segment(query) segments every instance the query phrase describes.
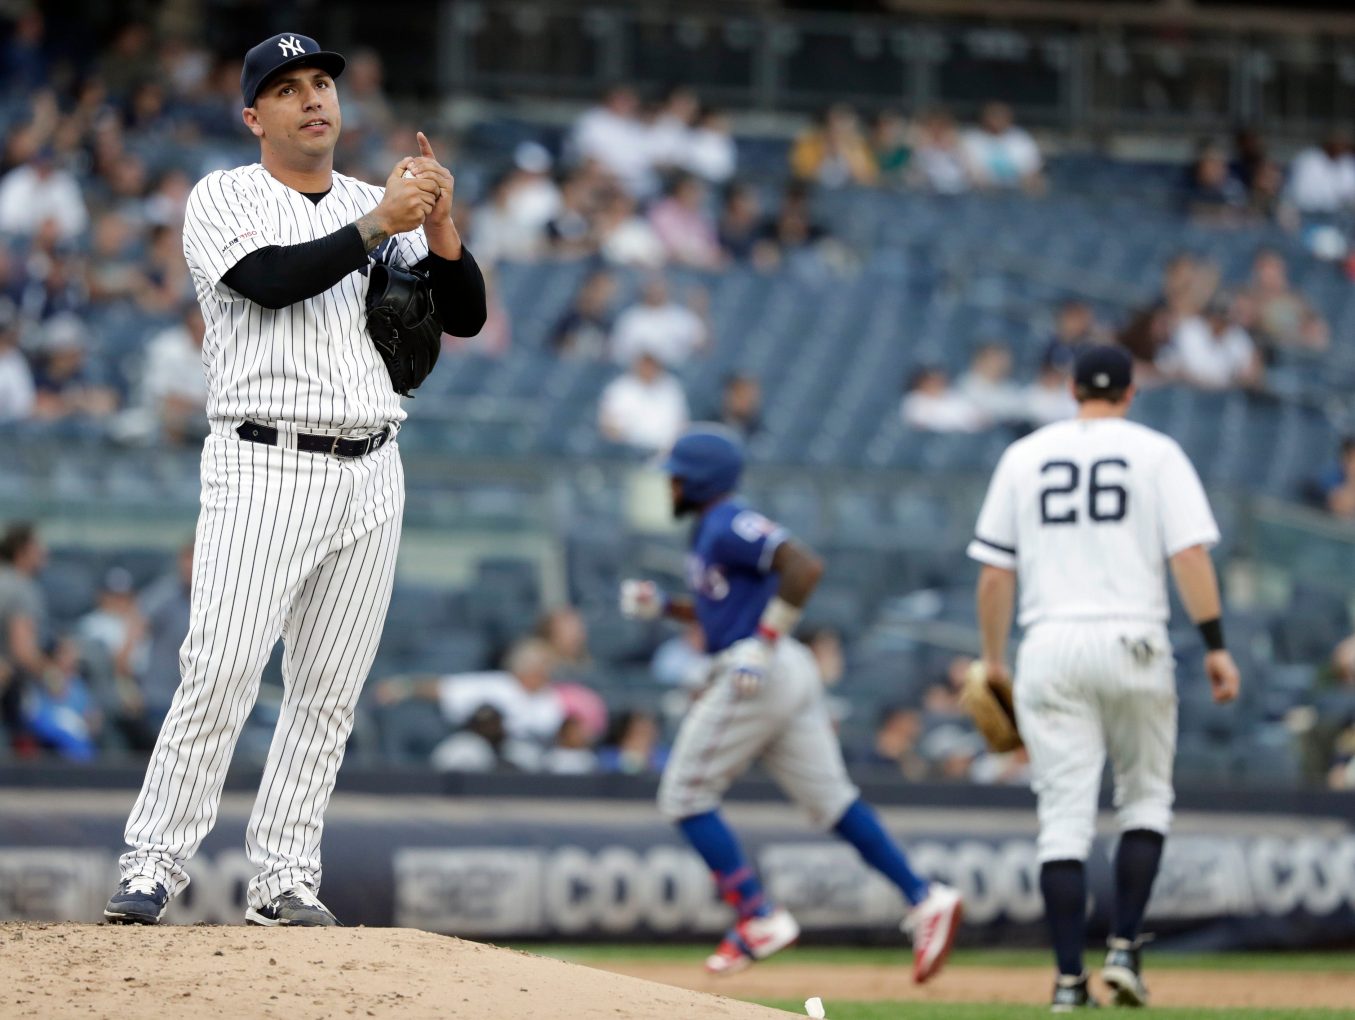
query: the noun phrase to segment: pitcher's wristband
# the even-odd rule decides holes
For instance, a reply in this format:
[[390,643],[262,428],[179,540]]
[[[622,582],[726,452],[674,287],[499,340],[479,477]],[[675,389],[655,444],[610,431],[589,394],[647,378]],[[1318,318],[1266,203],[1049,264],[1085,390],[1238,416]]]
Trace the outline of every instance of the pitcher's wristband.
[[1225,644],[1221,618],[1216,618],[1199,623],[1197,627],[1209,651],[1219,651],[1225,649]]

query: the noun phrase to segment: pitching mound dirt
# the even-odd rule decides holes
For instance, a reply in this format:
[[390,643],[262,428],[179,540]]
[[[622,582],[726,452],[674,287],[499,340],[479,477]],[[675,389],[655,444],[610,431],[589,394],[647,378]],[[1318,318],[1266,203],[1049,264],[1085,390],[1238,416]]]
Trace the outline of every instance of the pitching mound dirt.
[[[844,965],[793,965],[793,952],[773,964],[765,964],[726,978],[711,978],[693,966],[643,962],[598,964],[614,972],[694,989],[718,990],[723,993],[754,998],[805,998],[819,995],[831,1006],[832,1001],[909,1001],[1037,1004],[1048,1000],[1053,973],[1037,967],[1020,968],[955,966],[923,987],[911,983],[911,969],[902,958],[899,967]],[[1286,1008],[1311,1007],[1350,1008],[1355,1001],[1355,971],[1290,973],[1169,969],[1152,970],[1150,961],[1145,975],[1156,1006],[1235,1008],[1255,1007]]]
[[289,1020],[365,1017],[429,1020],[458,1017],[494,1020],[642,1020],[696,1017],[712,1020],[774,1020],[785,1013],[725,998],[412,930],[359,928],[294,930],[235,927],[132,927],[59,924],[0,924],[1,1017],[72,1018],[285,1018]]

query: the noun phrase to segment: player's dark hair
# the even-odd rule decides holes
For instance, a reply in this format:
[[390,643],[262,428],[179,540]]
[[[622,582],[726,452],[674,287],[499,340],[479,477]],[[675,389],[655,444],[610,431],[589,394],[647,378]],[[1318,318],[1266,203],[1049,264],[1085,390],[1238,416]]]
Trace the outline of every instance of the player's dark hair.
[[8,524],[0,537],[0,562],[13,564],[18,556],[36,537],[36,528],[31,522],[23,521],[16,521]]
[[1124,399],[1127,388],[1097,388],[1082,386],[1077,386],[1075,390],[1075,399],[1080,403],[1091,400],[1101,400],[1113,403],[1119,403]]

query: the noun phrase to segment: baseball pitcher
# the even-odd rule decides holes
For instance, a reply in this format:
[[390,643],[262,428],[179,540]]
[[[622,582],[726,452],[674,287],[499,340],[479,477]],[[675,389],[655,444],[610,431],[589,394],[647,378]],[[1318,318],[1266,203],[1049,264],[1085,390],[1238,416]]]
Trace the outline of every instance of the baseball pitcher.
[[257,872],[248,887],[249,924],[332,926],[338,922],[320,900],[322,823],[353,721],[355,704],[377,648],[391,594],[404,500],[403,474],[395,437],[404,414],[398,394],[416,385],[431,366],[430,346],[409,351],[367,322],[373,293],[384,301],[398,277],[406,299],[436,310],[436,334],[475,335],[485,320],[484,283],[451,218],[453,180],[420,133],[421,156],[403,159],[382,189],[333,172],[333,153],[343,124],[336,81],[346,62],[308,37],[287,32],[250,49],[242,72],[243,121],[260,142],[260,163],[208,175],[191,192],[184,228],[184,252],[207,326],[204,353],[211,429],[201,456],[202,493],[192,582],[190,630],[179,655],[182,676],[126,828],[120,883],[104,913],[109,922],[155,924],[189,879],[183,867],[214,823],[231,754],[257,696],[263,666],[280,635],[284,642],[284,701],[247,831],[247,853]]
[[789,911],[774,907],[718,808],[730,783],[759,760],[784,791],[807,811],[814,825],[829,828],[856,848],[865,861],[894,883],[911,906],[902,926],[914,939],[914,980],[924,983],[944,966],[962,913],[958,892],[917,875],[848,776],[826,704],[822,681],[810,651],[790,636],[823,571],[822,561],[781,527],[739,501],[735,494],[743,463],[742,450],[729,431],[709,425],[692,429],[675,444],[664,465],[671,479],[674,513],[695,516],[686,576],[692,597],[668,597],[651,581],[627,580],[621,584],[621,611],[629,617],[650,620],[664,617],[701,624],[714,665],[710,683],[684,720],[659,786],[658,805],[710,867],[721,895],[735,909],[738,919],[705,964],[711,974],[732,974],[792,944],[800,932]]
[[1113,767],[1119,843],[1116,855],[1114,925],[1102,977],[1120,1005],[1146,1005],[1148,995],[1140,970],[1141,925],[1172,816],[1177,707],[1172,651],[1168,641],[1167,563],[1207,649],[1204,664],[1216,702],[1233,701],[1239,690],[1239,673],[1224,645],[1219,590],[1208,550],[1220,536],[1199,478],[1176,441],[1124,418],[1134,397],[1131,357],[1119,347],[1092,347],[1077,358],[1073,386],[1080,410],[1076,419],[1044,427],[1010,446],[994,473],[968,553],[983,564],[977,594],[983,665],[995,686],[1007,683],[1006,649],[1019,577],[1019,622],[1025,630],[1015,666],[1015,719],[1030,756],[1033,788],[1037,795],[1042,889],[1058,970],[1052,1005],[1057,1013],[1095,1004],[1083,968],[1086,916],[1085,861],[1093,839],[1103,767],[1108,755]]

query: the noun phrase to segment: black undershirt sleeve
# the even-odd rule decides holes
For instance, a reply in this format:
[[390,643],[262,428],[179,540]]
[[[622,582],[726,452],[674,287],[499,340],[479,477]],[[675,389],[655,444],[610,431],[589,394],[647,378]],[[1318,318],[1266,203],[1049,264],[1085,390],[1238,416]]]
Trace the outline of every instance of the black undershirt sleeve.
[[310,242],[285,246],[266,246],[246,255],[223,275],[223,282],[248,299],[266,308],[279,309],[314,296],[328,290],[349,274],[364,267],[368,260],[366,248],[356,224],[349,224],[333,233]]
[[486,291],[482,273],[470,251],[463,245],[460,259],[453,261],[431,254],[417,265],[428,273],[437,314],[445,333],[462,338],[475,337],[483,327],[487,316]]

